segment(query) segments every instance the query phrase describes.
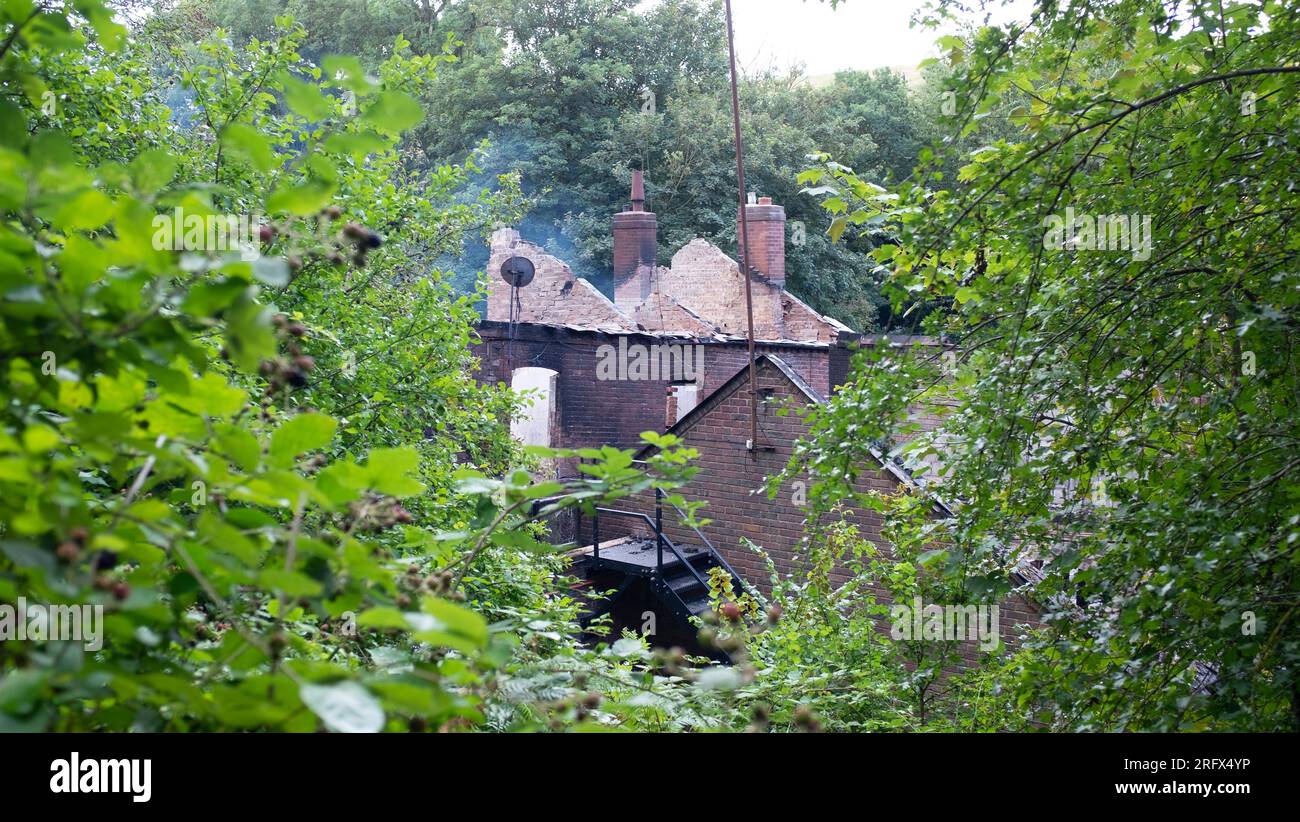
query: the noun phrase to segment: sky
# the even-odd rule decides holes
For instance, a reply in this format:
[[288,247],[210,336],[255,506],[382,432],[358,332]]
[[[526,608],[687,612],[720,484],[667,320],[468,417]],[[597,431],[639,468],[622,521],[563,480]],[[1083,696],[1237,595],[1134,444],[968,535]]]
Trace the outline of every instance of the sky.
[[[783,68],[802,61],[808,75],[816,76],[846,69],[869,69],[883,67],[913,67],[927,57],[934,56],[933,41],[941,34],[931,29],[911,28],[909,23],[914,11],[924,6],[924,0],[845,0],[834,10],[823,0],[732,0],[738,63],[748,69],[773,63]],[[1032,5],[1028,0],[1013,0],[1007,11],[997,8],[993,19],[1005,21],[1017,16]]]

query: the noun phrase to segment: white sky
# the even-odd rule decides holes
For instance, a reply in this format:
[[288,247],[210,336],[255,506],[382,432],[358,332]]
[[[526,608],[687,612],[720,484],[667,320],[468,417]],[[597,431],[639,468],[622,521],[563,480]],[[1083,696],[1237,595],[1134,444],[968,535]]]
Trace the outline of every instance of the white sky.
[[[908,26],[914,11],[924,6],[924,0],[846,0],[833,10],[824,0],[732,0],[738,63],[747,68],[775,63],[783,68],[802,61],[808,74],[814,76],[846,69],[868,69],[882,67],[912,67],[933,53],[933,42],[942,32]],[[1028,0],[1014,0],[1007,10],[1000,9],[1001,0],[993,0],[994,19],[1001,21],[1019,17],[1033,4]],[[977,5],[978,0],[971,0],[967,5]]]

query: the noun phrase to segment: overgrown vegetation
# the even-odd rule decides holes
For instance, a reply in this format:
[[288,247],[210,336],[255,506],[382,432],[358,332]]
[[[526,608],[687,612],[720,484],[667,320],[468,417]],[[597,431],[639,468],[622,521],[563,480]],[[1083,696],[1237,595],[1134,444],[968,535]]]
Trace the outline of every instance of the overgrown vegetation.
[[[837,472],[862,463],[861,441],[898,441],[917,432],[904,421],[909,400],[932,405],[947,421],[938,431],[913,437],[900,449],[921,469],[927,456],[942,460],[930,488],[955,503],[956,515],[917,536],[942,545],[925,564],[975,597],[991,600],[1007,592],[1012,568],[1042,566],[1035,597],[1047,607],[1047,631],[1012,663],[988,678],[1045,727],[1076,730],[1300,729],[1300,545],[1296,305],[1300,297],[1296,232],[1297,8],[1287,3],[1129,2],[1037,3],[1029,22],[945,40],[954,140],[924,153],[916,178],[887,192],[829,159],[802,179],[829,189],[825,203],[840,232],[883,221],[897,237],[872,255],[890,274],[886,291],[899,306],[918,299],[950,307],[927,316],[926,329],[962,340],[957,352],[919,365],[886,355],[862,361],[852,390],[842,391],[816,422],[807,455],[833,499],[843,484]],[[965,152],[956,181],[941,174],[979,119],[1008,106],[1019,135]],[[951,14],[957,5],[941,2],[935,14]]]
[[[628,661],[574,643],[576,606],[556,580],[565,565],[528,533],[533,501],[570,490],[558,507],[678,483],[685,470],[671,440],[652,474],[631,471],[622,452],[595,453],[590,479],[571,487],[532,484],[503,426],[517,399],[473,381],[469,350],[473,305],[422,264],[465,230],[482,229],[509,212],[515,188],[509,177],[470,204],[447,201],[467,171],[454,165],[413,171],[401,161],[399,134],[422,117],[415,96],[443,58],[412,55],[399,38],[374,77],[349,58],[327,58],[323,70],[299,57],[304,32],[287,18],[277,21],[277,37],[236,50],[219,33],[197,45],[172,46],[166,55],[197,102],[189,128],[175,123],[149,79],[149,54],[95,2],[83,2],[75,12],[10,4],[2,62],[5,88],[22,92],[3,100],[4,225],[1,230],[4,407],[0,467],[0,600],[104,608],[102,649],[77,641],[6,641],[0,651],[0,722],[6,730],[406,729],[575,723],[594,698],[577,689],[578,675],[643,687]],[[541,664],[562,678],[543,693],[521,687]],[[239,226],[224,215],[258,215],[270,221]],[[623,721],[635,728],[644,709],[633,704]],[[207,234],[219,219],[229,236]]]
[[[476,382],[470,346],[480,289],[444,265],[495,225],[533,214],[595,266],[632,142],[652,171],[665,244],[703,226],[726,234],[733,216],[714,6],[679,2],[639,15],[625,2],[455,4],[413,23],[386,4],[338,4],[344,15],[301,4],[312,30],[260,3],[176,4],[128,29],[96,0],[58,4],[0,3],[0,602],[103,607],[103,647],[50,639],[0,644],[0,730],[1278,730],[1300,725],[1296,343],[1296,10],[1279,3],[1042,2],[1027,26],[987,27],[951,40],[925,94],[913,97],[893,75],[844,75],[822,89],[768,74],[745,85],[757,181],[806,221],[813,254],[800,286],[822,304],[960,339],[959,356],[931,361],[883,347],[860,353],[850,382],[812,416],[789,470],[811,479],[800,572],[747,593],[718,578],[701,640],[732,655],[730,667],[623,635],[584,645],[566,561],[536,524],[561,511],[661,488],[679,506],[694,454],[673,436],[645,435],[658,449],[644,471],[619,449],[522,453],[507,430],[519,398]],[[890,639],[884,601],[998,602],[1031,569],[1047,625],[1021,648],[954,677],[955,643]],[[1044,235],[1067,206],[1079,214],[1151,216],[1151,251],[1049,247]],[[864,493],[853,481],[892,445],[925,477],[928,492]],[[584,457],[580,479],[537,483],[526,470],[534,459]],[[883,544],[870,543],[842,515],[848,504],[880,512]],[[643,48],[686,22],[694,26],[691,58]],[[922,435],[905,421],[917,404],[934,403],[946,424]],[[952,117],[930,125],[919,113],[936,104]],[[640,113],[644,86],[655,88],[655,113]],[[210,13],[232,21],[236,36],[211,26]],[[954,515],[935,516],[933,493]]]

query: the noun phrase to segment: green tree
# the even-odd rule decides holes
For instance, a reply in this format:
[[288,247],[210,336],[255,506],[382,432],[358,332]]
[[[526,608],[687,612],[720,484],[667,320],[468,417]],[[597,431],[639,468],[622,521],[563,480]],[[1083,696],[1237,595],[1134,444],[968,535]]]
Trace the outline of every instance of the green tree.
[[[417,97],[446,56],[414,54],[400,37],[371,74],[354,58],[332,56],[316,66],[297,51],[307,35],[287,17],[276,20],[276,37],[235,47],[220,29],[201,42],[175,41],[166,53],[189,97],[188,118],[173,118],[146,69],[161,41],[129,39],[101,5],[84,0],[75,13],[8,6],[0,14],[0,75],[24,96],[0,101],[0,211],[0,396],[0,730],[397,730],[727,727],[728,696],[687,664],[651,655],[640,639],[624,637],[589,648],[577,644],[579,603],[565,588],[567,561],[541,539],[540,521],[563,510],[659,489],[672,494],[690,476],[689,453],[674,438],[648,436],[660,448],[648,471],[633,467],[631,451],[543,452],[540,457],[587,459],[583,479],[535,483],[505,426],[518,401],[509,392],[476,384],[469,352],[474,295],[458,295],[427,261],[460,234],[508,217],[517,200],[512,179],[470,203],[451,198],[471,171],[456,165],[413,170],[401,158],[400,135],[421,118]],[[103,622],[88,616],[83,636],[47,636],[11,604],[103,611]],[[102,110],[112,113],[113,134],[94,129]],[[225,219],[266,214],[262,226]]]
[[[1062,729],[1300,729],[1299,522],[1297,512],[1297,252],[1290,147],[1297,128],[1297,9],[1284,3],[1221,4],[1196,2],[1037,2],[1027,23],[981,28],[969,37],[943,39],[957,109],[952,132],[929,154],[923,174],[894,188],[892,196],[831,162],[806,173],[807,183],[827,186],[838,232],[883,219],[898,239],[872,252],[892,273],[886,289],[896,307],[921,297],[950,307],[927,318],[927,328],[961,338],[960,361],[934,361],[900,386],[898,358],[862,369],[867,391],[837,396],[817,429],[829,435],[809,455],[835,466],[845,424],[869,418],[879,441],[905,432],[899,396],[933,403],[947,421],[932,435],[914,436],[903,450],[914,458],[939,457],[945,467],[932,488],[955,504],[956,516],[925,537],[944,543],[929,562],[979,597],[1005,593],[1013,567],[1042,566],[1035,594],[1049,618],[1037,642],[996,677],[1039,722]],[[968,150],[962,141],[1010,102],[1017,135]],[[956,180],[943,171],[951,153],[963,155]]]

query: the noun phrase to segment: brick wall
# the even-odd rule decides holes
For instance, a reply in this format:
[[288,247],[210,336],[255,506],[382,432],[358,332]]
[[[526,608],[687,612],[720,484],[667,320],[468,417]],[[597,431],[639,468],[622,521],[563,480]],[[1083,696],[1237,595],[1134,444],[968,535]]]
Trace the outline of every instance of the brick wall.
[[[672,258],[671,267],[657,269],[657,288],[699,316],[714,324],[726,334],[742,336],[748,333],[743,281],[737,262],[709,242],[697,238],[680,249]],[[782,325],[781,289],[773,287],[761,278],[751,277],[755,338],[771,340],[787,338]]]
[[[768,394],[768,400],[760,409],[759,425],[760,441],[771,445],[752,454],[744,446],[749,434],[748,382],[742,379],[704,401],[702,407],[681,434],[689,446],[697,450],[699,471],[682,494],[688,499],[708,501],[701,515],[713,521],[702,532],[741,576],[764,590],[769,590],[768,571],[761,557],[743,544],[745,539],[763,548],[782,575],[804,572],[805,567],[797,546],[804,532],[805,508],[795,502],[794,480],[786,482],[771,500],[763,490],[767,478],[783,471],[796,441],[808,432],[798,414],[775,415],[777,404],[788,401],[806,405],[808,399],[775,366],[763,361],[759,368],[760,395]],[[1038,609],[1017,594],[999,605],[1003,640],[1014,643],[1017,624],[1038,622]],[[882,537],[880,515],[854,507],[845,516],[858,527],[859,533],[888,556],[889,548]],[[860,490],[896,491],[900,481],[894,474],[880,469],[863,471],[858,484]],[[674,542],[700,544],[699,536],[679,523],[671,508],[664,515],[666,533]],[[618,505],[653,515],[654,499],[649,494]],[[601,521],[602,539],[629,531],[628,525],[606,520]],[[973,642],[962,651],[966,663],[973,664],[979,655]],[[840,583],[849,580],[849,571],[837,567],[831,578]],[[888,605],[888,594],[877,588],[877,598]]]
[[[490,282],[487,312],[488,320],[504,322],[510,320],[512,296],[517,298],[516,321],[558,324],[576,324],[594,328],[635,329],[633,321],[585,279],[575,277],[569,266],[557,258],[544,252],[539,246],[520,239],[518,232],[511,229],[502,229],[493,234],[487,270]],[[531,283],[515,291],[499,274],[502,263],[512,255],[524,256],[534,264],[535,276]]]
[[[607,444],[625,448],[639,447],[641,433],[647,430],[663,431],[668,425],[670,379],[648,380],[597,380],[598,350],[603,344],[617,347],[622,336],[632,345],[699,344],[703,351],[703,372],[699,380],[701,401],[748,364],[747,347],[745,341],[698,341],[688,338],[666,338],[643,334],[615,334],[528,323],[516,326],[513,342],[508,324],[490,321],[479,324],[479,342],[472,347],[479,360],[479,381],[509,384],[514,369],[529,366],[548,368],[558,373],[558,431],[553,443],[559,447],[596,447]],[[824,393],[829,389],[829,348],[788,344],[760,344],[756,349],[777,354],[817,390]]]

